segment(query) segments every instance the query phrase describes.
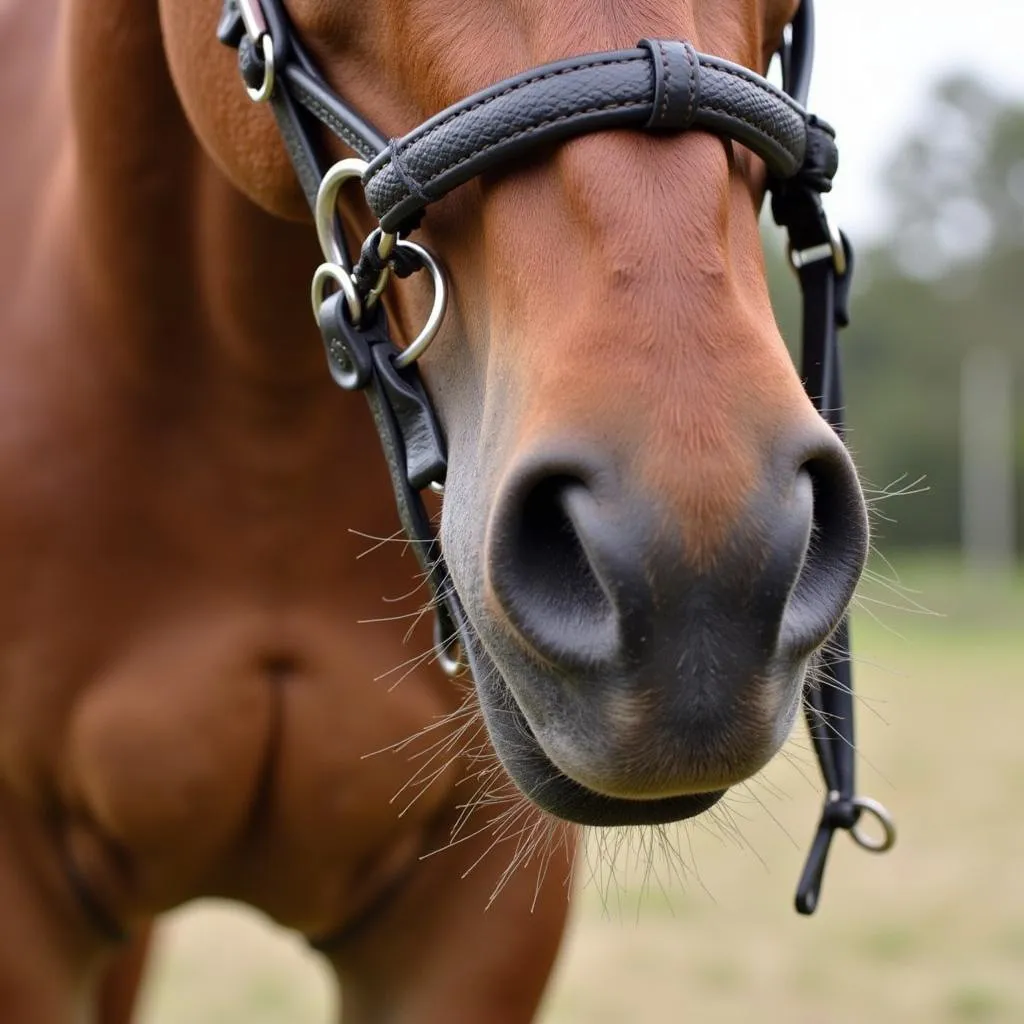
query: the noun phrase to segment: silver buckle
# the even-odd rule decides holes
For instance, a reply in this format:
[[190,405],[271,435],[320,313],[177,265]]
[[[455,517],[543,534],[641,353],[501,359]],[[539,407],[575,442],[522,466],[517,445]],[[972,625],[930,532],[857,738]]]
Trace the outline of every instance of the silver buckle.
[[258,0],[236,0],[246,33],[254,45],[261,47],[264,64],[264,79],[258,88],[245,87],[251,100],[258,103],[266,102],[273,93],[275,82],[275,63],[273,42],[263,10]]
[[798,271],[811,264],[828,259],[832,260],[837,275],[841,277],[846,273],[847,267],[846,251],[840,234],[826,213],[825,218],[830,237],[829,241],[801,250],[795,250],[790,244],[787,249],[790,264],[794,271]]

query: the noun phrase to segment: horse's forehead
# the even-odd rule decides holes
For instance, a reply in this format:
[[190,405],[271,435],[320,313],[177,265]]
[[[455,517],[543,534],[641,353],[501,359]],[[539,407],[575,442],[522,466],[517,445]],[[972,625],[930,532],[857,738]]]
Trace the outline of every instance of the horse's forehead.
[[534,64],[584,52],[631,47],[642,37],[686,37],[706,51],[755,67],[762,61],[766,45],[772,51],[784,26],[789,22],[800,0],[391,0],[386,4],[363,6],[341,4],[334,0],[291,0],[301,27],[326,44],[325,49],[351,53],[362,46],[382,48],[387,53],[363,54],[371,60],[388,56],[382,74],[404,80],[418,89],[454,90],[459,96]]
[[415,13],[419,27],[429,26],[428,36],[476,26],[487,31],[471,33],[464,42],[472,48],[474,35],[478,38],[496,31],[504,33],[505,46],[496,51],[496,56],[523,43],[540,44],[568,53],[580,50],[632,46],[636,41],[633,35],[686,35],[696,42],[716,43],[743,51],[758,43],[765,29],[781,31],[799,0],[514,0],[497,4],[489,0],[462,0],[457,4],[432,0],[404,0],[390,9]]

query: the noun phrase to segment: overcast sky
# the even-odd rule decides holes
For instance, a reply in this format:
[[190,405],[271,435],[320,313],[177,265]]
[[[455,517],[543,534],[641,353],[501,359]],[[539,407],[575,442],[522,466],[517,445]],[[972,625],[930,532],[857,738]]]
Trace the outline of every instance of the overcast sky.
[[817,53],[810,108],[836,126],[841,156],[841,170],[828,206],[835,219],[856,237],[871,233],[883,218],[878,185],[879,170],[901,134],[914,121],[932,82],[951,69],[971,70],[1003,92],[1024,99],[1024,0],[815,0],[817,27]]

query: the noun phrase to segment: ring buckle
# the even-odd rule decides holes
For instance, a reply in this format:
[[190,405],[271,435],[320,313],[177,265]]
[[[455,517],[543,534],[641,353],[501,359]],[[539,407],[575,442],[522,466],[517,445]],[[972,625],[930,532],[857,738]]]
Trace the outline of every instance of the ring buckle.
[[874,818],[880,825],[882,829],[882,836],[878,838],[873,837],[861,829],[859,822],[850,829],[850,835],[859,846],[868,851],[878,853],[887,852],[896,842],[896,830],[895,825],[887,809],[879,802],[867,797],[855,796],[851,801],[853,805]]
[[325,174],[318,189],[314,212],[315,225],[319,243],[325,260],[342,267],[347,267],[348,261],[343,242],[338,235],[337,212],[338,195],[343,184],[353,178],[361,178],[368,167],[367,161],[358,158],[346,158],[335,163]]
[[246,86],[247,93],[252,101],[258,103],[267,102],[273,93],[276,81],[274,47],[265,16],[258,0],[237,0],[238,6],[246,33],[254,45],[261,47],[264,66],[264,77],[259,87]]
[[398,238],[395,243],[396,247],[406,249],[414,253],[428,270],[434,289],[434,297],[431,309],[424,326],[416,337],[394,359],[395,366],[401,369],[410,365],[421,357],[435,337],[443,321],[447,305],[448,292],[446,278],[440,265],[428,250],[416,243]]
[[[381,271],[373,287],[366,296],[366,308],[371,308],[375,305],[386,288],[392,276],[392,267],[389,263]],[[396,234],[381,231],[377,248],[378,258],[387,262],[392,254],[398,239]]]
[[809,265],[827,259],[832,260],[836,274],[840,277],[846,274],[847,266],[846,250],[840,233],[833,224],[826,211],[823,211],[829,234],[829,241],[800,250],[795,250],[790,242],[787,246],[787,254],[792,269],[797,272]]
[[310,294],[314,317],[319,327],[320,324],[320,309],[326,297],[326,286],[329,281],[335,283],[344,293],[350,319],[354,326],[358,326],[362,319],[363,307],[352,277],[343,267],[331,262],[326,262],[317,267],[312,280]]
[[438,664],[448,677],[454,678],[465,672],[467,667],[462,658],[461,643],[456,639],[449,642],[437,655]]
[[[391,265],[385,266],[365,299],[360,294],[349,270],[347,257],[337,222],[337,202],[341,187],[348,180],[363,176],[368,166],[367,162],[359,158],[346,158],[336,163],[327,171],[319,186],[314,211],[314,219],[320,247],[326,261],[315,272],[311,289],[311,299],[316,317],[325,295],[327,281],[334,281],[345,293],[346,301],[353,324],[359,325],[364,311],[374,306],[389,283],[392,273]],[[383,232],[377,247],[381,260],[388,260],[396,249],[403,248],[413,253],[430,274],[434,290],[434,299],[424,326],[410,344],[400,351],[394,362],[399,369],[407,367],[420,358],[438,332],[446,311],[448,294],[446,278],[440,265],[429,251],[416,243],[399,238],[394,234]]]
[[237,0],[237,6],[243,22],[246,32],[253,41],[257,42],[262,35],[269,33],[269,27],[263,10],[259,0]]

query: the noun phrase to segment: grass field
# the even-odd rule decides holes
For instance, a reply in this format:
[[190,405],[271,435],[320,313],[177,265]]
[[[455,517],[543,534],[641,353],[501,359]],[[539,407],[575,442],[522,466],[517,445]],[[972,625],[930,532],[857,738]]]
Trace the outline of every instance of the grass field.
[[[1024,577],[1004,587],[989,579],[962,579],[954,563],[935,560],[900,563],[902,579],[936,615],[899,611],[873,602],[909,603],[877,584],[866,587],[864,609],[856,617],[862,790],[888,804],[901,829],[897,848],[882,858],[860,852],[843,835],[836,838],[819,915],[803,920],[791,910],[792,894],[821,802],[813,759],[802,734],[789,745],[803,768],[779,757],[748,798],[732,806],[743,822],[744,844],[693,827],[680,838],[694,875],[685,887],[662,870],[666,891],[643,889],[624,857],[609,895],[594,883],[580,893],[566,950],[542,1017],[544,1024],[602,1024],[606,1022],[785,1022],[791,1024],[1024,1022],[1024,589]],[[206,904],[171,915],[145,995],[143,1024],[327,1024],[335,996],[320,965],[295,939],[225,905]]]

